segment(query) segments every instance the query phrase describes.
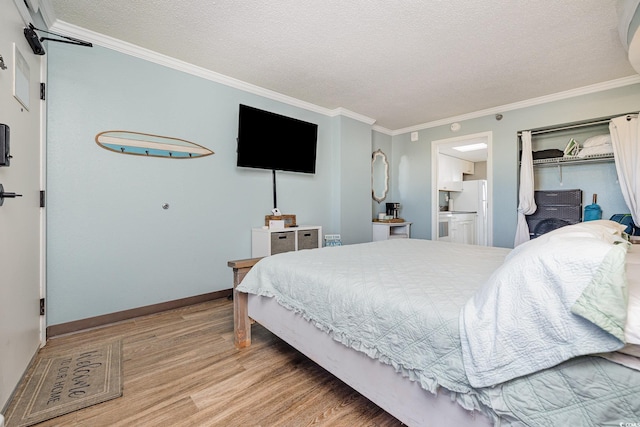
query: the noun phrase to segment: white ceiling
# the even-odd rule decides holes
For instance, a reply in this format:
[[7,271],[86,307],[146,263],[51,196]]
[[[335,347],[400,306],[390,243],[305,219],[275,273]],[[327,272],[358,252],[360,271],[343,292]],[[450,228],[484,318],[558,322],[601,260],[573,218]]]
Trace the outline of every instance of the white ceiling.
[[344,109],[375,120],[375,125],[392,132],[446,119],[637,75],[618,36],[618,0],[421,0],[392,1],[376,0],[281,0],[277,1],[239,0],[108,0],[39,0],[54,28],[78,27],[88,30],[84,37],[90,41],[94,33],[117,39],[277,93],[331,110]]
[[470,138],[468,139],[463,139],[455,138],[455,142],[442,142],[438,144],[438,152],[449,156],[473,162],[478,162],[487,161],[488,153],[488,148],[479,149],[471,151],[462,152],[453,148],[456,147],[482,143],[487,143],[486,138]]

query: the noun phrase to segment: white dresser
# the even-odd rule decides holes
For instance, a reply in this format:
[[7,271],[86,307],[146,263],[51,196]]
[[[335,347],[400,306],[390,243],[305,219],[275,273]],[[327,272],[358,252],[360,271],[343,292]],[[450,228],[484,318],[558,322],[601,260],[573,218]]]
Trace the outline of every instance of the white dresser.
[[266,228],[253,228],[251,244],[252,258],[263,257],[285,252],[316,248],[322,247],[322,226],[298,226],[296,227],[290,227],[283,230],[274,230]]

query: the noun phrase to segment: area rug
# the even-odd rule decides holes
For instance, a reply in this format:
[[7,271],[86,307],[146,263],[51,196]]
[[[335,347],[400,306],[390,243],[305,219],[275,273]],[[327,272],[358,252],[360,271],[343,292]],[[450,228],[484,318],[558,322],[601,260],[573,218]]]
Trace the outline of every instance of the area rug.
[[122,364],[121,341],[119,340],[89,348],[75,349],[67,354],[55,354],[38,359],[26,383],[17,394],[15,404],[10,407],[6,422],[7,427],[26,427],[99,403],[122,396]]

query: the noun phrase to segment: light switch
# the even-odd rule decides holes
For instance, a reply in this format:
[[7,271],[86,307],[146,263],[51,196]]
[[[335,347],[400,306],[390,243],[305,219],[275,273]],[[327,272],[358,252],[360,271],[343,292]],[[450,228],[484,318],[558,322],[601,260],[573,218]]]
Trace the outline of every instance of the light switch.
[[413,142],[418,141],[419,138],[418,133],[419,132],[411,132],[411,141]]

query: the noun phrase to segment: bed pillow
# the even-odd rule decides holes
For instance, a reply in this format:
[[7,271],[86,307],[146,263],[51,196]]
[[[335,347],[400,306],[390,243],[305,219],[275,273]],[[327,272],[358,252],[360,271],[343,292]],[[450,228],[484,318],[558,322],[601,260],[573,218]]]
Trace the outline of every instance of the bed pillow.
[[613,362],[627,367],[635,370],[640,371],[640,346],[631,344],[628,344],[623,348],[615,352],[606,353],[602,354],[598,354],[597,356],[604,358]]
[[491,386],[556,365],[575,356],[616,351],[624,346],[624,331],[627,314],[627,298],[625,274],[625,258],[628,245],[611,242],[619,232],[607,222],[595,226],[579,227],[569,226],[553,231],[519,246],[510,253],[504,263],[462,308],[459,323],[464,366],[471,385],[475,387]]
[[595,220],[574,224],[575,228],[583,228],[595,231],[599,231],[604,233],[616,235],[621,236],[627,226],[615,221],[604,219],[599,220]]
[[610,135],[609,134],[605,135],[601,135],[592,137],[586,140],[583,144],[583,148],[578,152],[577,157],[584,157],[594,155],[605,154],[609,154],[613,153],[613,147]]
[[532,251],[531,246],[540,246],[548,243],[549,240],[560,235],[578,237],[594,237],[610,243],[623,242],[629,244],[623,232],[627,228],[622,224],[609,220],[594,220],[570,225],[558,228],[529,241],[524,245],[520,245],[510,252],[506,259],[516,256],[523,250]]
[[626,242],[630,244],[624,235],[624,231],[626,226],[617,222],[609,220],[592,220],[571,225],[554,230],[555,234],[551,235],[569,234],[572,233],[581,232],[588,233],[607,242],[611,243]]
[[582,145],[583,148],[587,148],[604,145],[608,144],[612,144],[611,135],[609,134],[601,134],[603,135],[599,135],[588,138]]
[[582,157],[593,156],[598,155],[613,154],[613,145],[603,145],[601,146],[597,146],[585,148],[582,149],[578,152],[577,157],[582,158]]

